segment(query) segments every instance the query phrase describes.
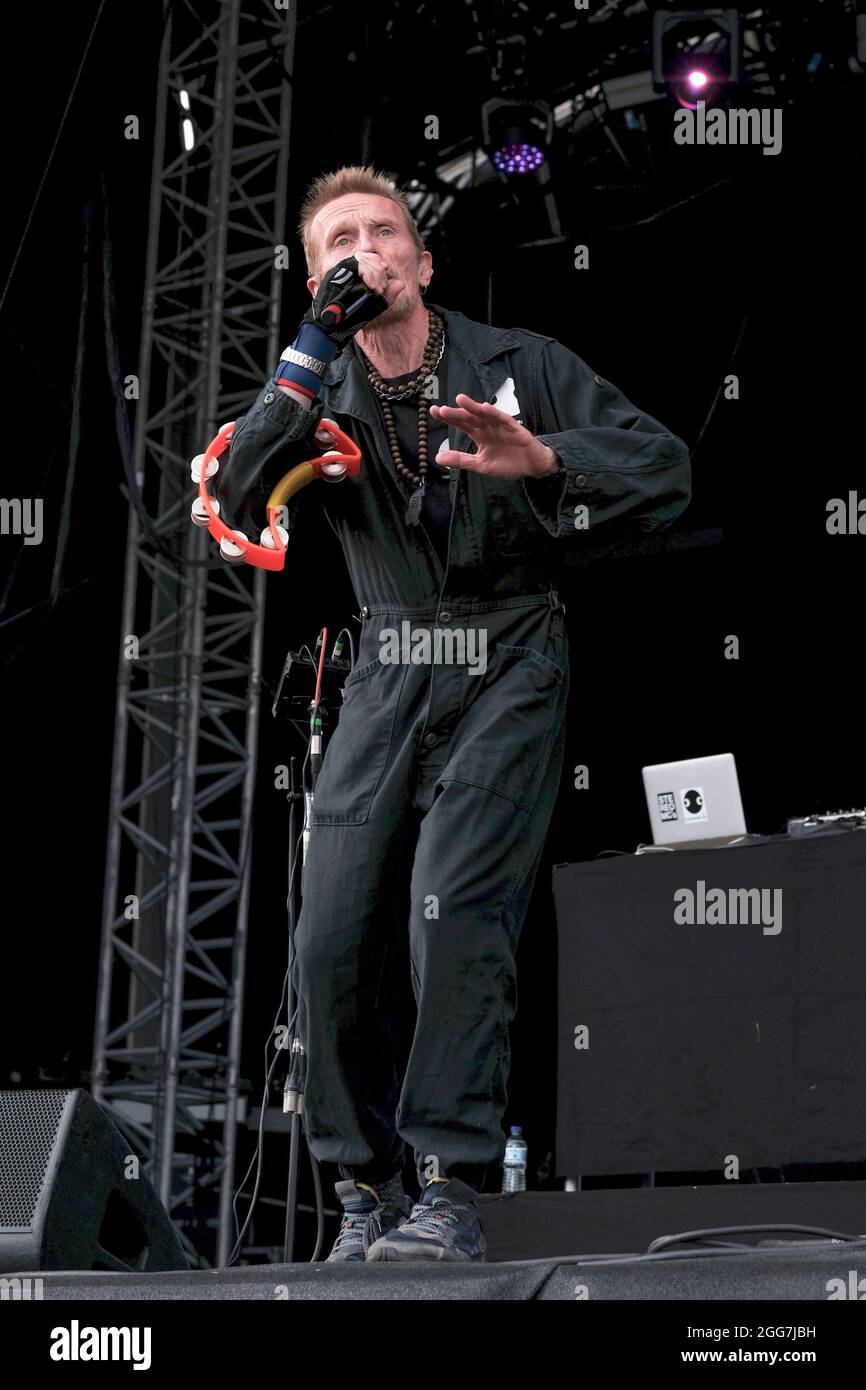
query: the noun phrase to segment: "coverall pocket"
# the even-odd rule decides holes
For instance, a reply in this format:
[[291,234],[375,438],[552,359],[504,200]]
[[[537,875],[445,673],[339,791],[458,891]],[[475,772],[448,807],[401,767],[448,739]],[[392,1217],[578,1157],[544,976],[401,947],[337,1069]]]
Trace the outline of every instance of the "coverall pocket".
[[565,674],[560,665],[544,653],[534,648],[523,646],[512,646],[496,642],[495,649],[504,656],[537,663],[545,681],[552,678],[560,682]]
[[[529,812],[535,803],[564,714],[562,694],[564,676],[559,664],[535,648],[494,643],[494,658],[488,667],[489,684],[479,695],[462,724],[459,754],[455,759],[454,778],[495,792]],[[451,777],[451,769],[445,768],[443,781]]]
[[309,825],[357,825],[367,820],[374,797],[386,768],[392,742],[404,667],[384,665],[378,658],[351,671],[343,685],[344,701],[337,726],[327,745],[316,787]]
[[343,690],[346,691],[358,682],[372,675],[383,664],[378,657],[362,666],[353,668],[349,673],[343,685]]

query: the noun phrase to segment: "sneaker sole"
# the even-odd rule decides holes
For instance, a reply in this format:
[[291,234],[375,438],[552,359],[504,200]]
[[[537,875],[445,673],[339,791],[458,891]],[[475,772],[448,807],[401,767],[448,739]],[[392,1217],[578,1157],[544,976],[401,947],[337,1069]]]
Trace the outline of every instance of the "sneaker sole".
[[458,1262],[462,1263],[475,1262],[486,1262],[486,1252],[474,1255],[437,1244],[418,1241],[404,1242],[385,1241],[379,1240],[371,1247],[367,1255],[367,1262]]

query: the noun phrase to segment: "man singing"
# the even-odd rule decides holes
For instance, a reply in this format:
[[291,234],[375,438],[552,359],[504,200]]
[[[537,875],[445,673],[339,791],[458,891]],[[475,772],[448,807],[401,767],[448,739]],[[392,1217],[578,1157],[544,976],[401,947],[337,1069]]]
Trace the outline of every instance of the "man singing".
[[[339,1164],[342,1224],[329,1260],[483,1261],[487,1250],[476,1203],[488,1169],[503,1159],[510,1023],[516,1009],[515,952],[554,806],[562,767],[569,659],[563,612],[553,576],[559,547],[669,526],[690,500],[688,447],[556,340],[524,330],[491,328],[425,300],[433,269],[404,196],[371,168],[349,167],[315,180],[304,202],[300,225],[313,301],[294,342],[235,433],[215,490],[225,522],[257,540],[269,489],[292,465],[322,453],[315,435],[323,415],[345,430],[362,449],[361,472],[331,487],[318,482],[306,491],[339,535],[361,615],[359,649],[317,783],[295,943],[308,1058],[305,1121],[309,1149],[318,1160]],[[391,989],[401,983],[395,964],[407,931],[417,1018],[405,1075],[398,1077]],[[460,635],[475,661],[395,659],[392,635],[408,631],[434,654]],[[406,1144],[413,1148],[421,1199],[406,1196],[402,1176]]]

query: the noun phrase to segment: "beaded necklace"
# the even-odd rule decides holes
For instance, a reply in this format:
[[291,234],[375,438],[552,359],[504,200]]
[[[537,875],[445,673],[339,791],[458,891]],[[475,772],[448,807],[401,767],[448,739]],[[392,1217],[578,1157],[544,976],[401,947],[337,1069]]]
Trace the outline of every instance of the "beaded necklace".
[[[428,310],[429,332],[421,366],[416,374],[407,382],[399,385],[387,383],[358,347],[366,367],[368,381],[381,402],[390,453],[397,473],[416,485],[405,514],[406,525],[414,526],[419,524],[427,478],[428,462],[428,401],[423,389],[441,361],[445,346],[445,323],[433,310]],[[417,439],[418,473],[409,468],[402,460],[399,441],[390,402],[418,396]]]

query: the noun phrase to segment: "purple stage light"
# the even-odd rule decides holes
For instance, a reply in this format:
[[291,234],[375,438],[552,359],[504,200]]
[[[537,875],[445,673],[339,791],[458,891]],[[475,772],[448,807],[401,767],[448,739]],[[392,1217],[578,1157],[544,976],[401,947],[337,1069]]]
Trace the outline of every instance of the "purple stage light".
[[699,58],[693,57],[680,63],[678,70],[671,80],[671,92],[679,105],[691,110],[696,110],[699,103],[709,103],[714,95],[726,85],[726,79],[719,66],[710,55],[701,54]]
[[500,171],[506,174],[524,174],[538,168],[544,163],[545,157],[544,152],[537,146],[527,143],[514,143],[505,145],[496,150],[493,156],[493,162]]

